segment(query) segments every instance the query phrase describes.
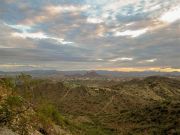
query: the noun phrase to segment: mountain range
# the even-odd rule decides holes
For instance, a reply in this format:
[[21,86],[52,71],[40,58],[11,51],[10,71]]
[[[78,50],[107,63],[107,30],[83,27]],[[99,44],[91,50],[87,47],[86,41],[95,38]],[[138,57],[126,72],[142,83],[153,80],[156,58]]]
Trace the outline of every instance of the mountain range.
[[50,76],[58,76],[75,77],[99,77],[101,76],[106,77],[104,76],[111,77],[143,77],[159,75],[160,76],[180,76],[180,72],[157,72],[153,71],[135,72],[125,72],[115,71],[97,70],[90,71],[84,70],[70,71],[66,71],[48,70],[32,70],[30,71],[20,71],[6,72],[0,71],[0,75],[17,75],[23,73],[31,75],[35,77]]

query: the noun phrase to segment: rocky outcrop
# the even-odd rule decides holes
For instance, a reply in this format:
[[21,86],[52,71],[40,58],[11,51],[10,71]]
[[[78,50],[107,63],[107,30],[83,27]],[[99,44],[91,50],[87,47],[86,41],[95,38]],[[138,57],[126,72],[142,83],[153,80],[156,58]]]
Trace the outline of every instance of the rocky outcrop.
[[0,135],[19,135],[6,127],[0,127]]

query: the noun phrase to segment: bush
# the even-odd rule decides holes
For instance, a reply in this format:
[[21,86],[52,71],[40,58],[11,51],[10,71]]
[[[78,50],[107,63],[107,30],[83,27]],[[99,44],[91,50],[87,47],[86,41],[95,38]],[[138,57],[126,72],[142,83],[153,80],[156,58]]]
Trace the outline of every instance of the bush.
[[0,86],[5,89],[8,90],[9,93],[15,93],[16,89],[16,87],[15,80],[12,78],[3,78],[1,79],[0,80]]
[[8,106],[14,108],[12,107],[16,108],[20,108],[23,104],[23,98],[19,96],[11,96],[13,95],[9,96],[8,97],[5,101],[5,104],[8,105]]
[[22,111],[23,100],[22,97],[18,96],[14,96],[10,95],[10,97],[9,95],[1,105],[0,110],[0,121],[1,125],[3,123],[10,123],[13,119],[20,111]]
[[42,119],[43,119],[44,122],[55,122],[53,123],[60,125],[58,124],[62,124],[64,120],[63,116],[59,113],[56,107],[51,104],[43,104],[45,105],[41,105],[38,110],[38,116]]

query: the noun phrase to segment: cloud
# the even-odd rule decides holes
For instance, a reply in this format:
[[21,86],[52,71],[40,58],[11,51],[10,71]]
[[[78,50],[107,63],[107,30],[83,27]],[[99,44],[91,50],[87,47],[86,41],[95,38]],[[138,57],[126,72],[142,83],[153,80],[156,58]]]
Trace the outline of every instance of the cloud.
[[21,32],[14,32],[10,34],[14,37],[26,39],[29,38],[31,39],[42,40],[48,39],[53,40],[60,44],[65,45],[73,44],[73,42],[67,41],[64,40],[64,39],[51,36],[48,35],[42,32],[31,33],[25,32],[19,33]]
[[46,66],[48,65],[38,64],[29,64],[21,63],[23,64],[19,63],[8,63],[6,64],[0,64],[0,70],[7,71],[23,71],[30,70],[34,70],[49,69],[54,67]]
[[43,15],[37,15],[39,16],[34,16],[31,18],[27,18],[23,20],[22,21],[23,24],[33,25],[31,26],[38,24],[38,23],[42,23],[43,21],[47,20],[53,16]]
[[25,25],[10,25],[6,23],[4,23],[4,25],[12,28],[18,30],[23,31],[23,32],[32,30],[32,27]]
[[17,32],[13,32],[11,35],[14,37],[19,37],[24,39],[28,38],[35,39],[48,39],[48,36],[41,32],[32,33],[24,32],[23,33]]
[[19,1],[10,2],[6,0],[2,0],[0,4],[0,63],[5,64],[16,62],[25,65],[41,65],[51,64],[50,68],[62,70],[83,69],[109,68],[110,69],[127,68],[127,70],[139,69],[154,68],[172,67],[172,69],[180,67],[179,61],[180,53],[179,44],[180,40],[179,36],[179,4],[180,0],[171,0],[167,1],[163,0],[129,0],[125,1],[117,0],[100,0],[96,1],[88,0],[75,1],[71,0],[63,1],[51,0],[53,1],[33,0],[23,3]]
[[120,8],[130,4],[133,4],[138,2],[138,0],[130,0],[122,1],[118,1],[114,0],[116,1],[111,2],[113,3],[107,2],[107,5],[103,8],[106,10],[116,10],[120,9]]
[[[18,39],[14,37],[11,36],[12,33],[16,31],[20,31],[25,29],[24,27],[20,26],[19,26],[15,28],[11,28],[11,27],[7,25],[3,22],[1,23],[0,21],[0,30],[1,28],[0,35],[0,49],[7,48],[7,49],[22,48],[35,48],[35,43],[32,41],[28,39],[18,38]],[[20,28],[21,30],[18,29]]]
[[51,14],[53,15],[64,12],[78,12],[85,11],[89,8],[91,7],[88,5],[81,6],[67,5],[61,6],[63,5],[54,6],[56,5],[51,5],[46,7],[45,6],[45,10]]
[[26,64],[19,64],[13,63],[15,64],[0,64],[0,68],[11,68],[24,67],[28,67],[35,68],[42,67],[40,65],[36,65]]
[[[142,0],[144,1],[136,0],[128,0],[124,1],[116,0],[104,0],[98,1],[100,2],[90,0],[86,0],[86,4],[92,5],[89,11],[88,12],[88,17],[97,18],[101,18],[101,20],[107,24],[116,23],[114,22],[118,23],[120,21],[118,20],[125,21],[124,19],[136,20],[137,17],[141,18],[141,20],[144,19],[148,19],[148,15],[153,12],[159,10],[162,6],[164,2],[161,0],[154,1]],[[169,5],[169,2],[168,3]]]
[[25,39],[29,38],[32,39],[39,39],[37,40],[50,39],[56,41],[56,42],[64,45],[67,44],[71,44],[74,42],[66,41],[62,38],[54,37],[49,35],[42,32],[28,32],[33,29],[32,28],[32,27],[25,25],[11,25],[4,23],[5,25],[11,28],[21,31],[22,32],[13,32],[11,33],[12,37],[17,37]]
[[131,61],[135,58],[125,57],[120,57],[122,58],[117,58],[109,60],[111,62],[124,61]]
[[141,36],[141,35],[146,33],[148,30],[148,28],[144,28],[144,29],[135,30],[131,30],[121,31],[123,32],[116,31],[114,34],[114,36],[130,36],[131,38],[135,38]]
[[21,20],[22,25],[23,24],[27,24],[32,26],[35,25],[36,25],[40,23],[45,23],[49,21],[51,22],[51,21],[59,18],[65,14],[72,14],[76,15],[86,11],[91,7],[88,5],[69,5],[61,4],[63,5],[57,4],[58,5],[52,4],[48,4],[45,6],[40,8],[38,12],[35,12],[31,13],[32,15],[26,17],[25,19]]
[[98,61],[102,61],[104,60],[100,58],[98,59],[96,60]]
[[157,61],[157,59],[155,57],[154,59],[144,60],[147,62],[151,63]]
[[161,8],[161,4],[158,4],[154,5],[148,8],[148,7],[143,11],[145,12],[151,12],[157,10]]
[[139,63],[152,63],[158,60],[156,59],[158,58],[152,58],[154,59],[149,59],[138,62]]
[[122,67],[120,68],[97,68],[97,70],[104,70],[113,71],[128,72],[141,72],[148,71],[163,72],[180,72],[180,69],[179,68],[165,67]]
[[164,13],[163,14],[160,18],[159,20],[164,22],[167,23],[172,23],[180,19],[180,5],[176,7],[174,7],[168,11]]
[[6,46],[0,45],[0,49],[5,48],[15,48],[12,46]]
[[95,31],[95,34],[99,37],[104,37],[107,32],[107,30],[108,30],[106,26],[102,25],[98,25]]
[[102,19],[98,18],[96,18],[88,17],[87,20],[88,23],[92,23],[97,24],[104,22]]
[[135,24],[135,22],[131,22],[124,25],[128,26],[131,26]]

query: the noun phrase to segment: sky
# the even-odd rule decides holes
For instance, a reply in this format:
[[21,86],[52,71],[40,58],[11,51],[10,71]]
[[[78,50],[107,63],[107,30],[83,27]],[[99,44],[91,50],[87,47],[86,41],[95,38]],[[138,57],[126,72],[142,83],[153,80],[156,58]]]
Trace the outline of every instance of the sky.
[[127,71],[163,71],[167,72],[176,71],[180,71],[180,0],[0,0],[0,71],[41,70],[94,70]]

